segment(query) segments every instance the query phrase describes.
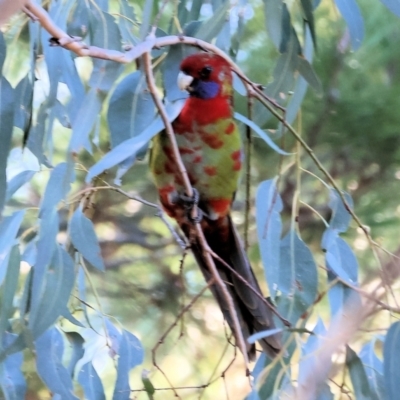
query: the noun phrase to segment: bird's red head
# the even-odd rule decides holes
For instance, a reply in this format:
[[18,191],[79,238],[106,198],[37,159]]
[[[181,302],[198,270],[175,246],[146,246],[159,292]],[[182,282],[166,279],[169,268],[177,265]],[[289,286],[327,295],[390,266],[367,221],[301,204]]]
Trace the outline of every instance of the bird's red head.
[[178,79],[178,85],[183,89],[187,90],[192,97],[196,97],[204,99],[208,99],[218,97],[230,97],[232,94],[232,74],[230,65],[225,59],[218,55],[210,53],[198,53],[185,58],[182,62],[180,68],[182,72]]

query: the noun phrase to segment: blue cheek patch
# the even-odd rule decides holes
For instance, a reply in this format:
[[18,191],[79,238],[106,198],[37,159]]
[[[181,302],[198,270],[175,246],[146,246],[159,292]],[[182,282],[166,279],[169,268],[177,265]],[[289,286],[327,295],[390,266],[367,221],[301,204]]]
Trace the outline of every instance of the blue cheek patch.
[[194,91],[190,94],[193,96],[203,99],[209,99],[213,98],[217,96],[221,85],[215,82],[207,82],[199,80],[194,87]]

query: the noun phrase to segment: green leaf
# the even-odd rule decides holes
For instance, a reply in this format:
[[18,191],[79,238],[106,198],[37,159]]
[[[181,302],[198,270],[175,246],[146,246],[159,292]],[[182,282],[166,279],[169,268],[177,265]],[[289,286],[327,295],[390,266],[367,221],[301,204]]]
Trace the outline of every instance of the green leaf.
[[93,224],[83,213],[81,207],[78,207],[71,218],[69,225],[69,232],[71,239],[73,245],[82,255],[88,262],[101,271],[105,270],[100,248]]
[[259,246],[265,274],[268,285],[271,298],[274,299],[276,295],[279,276],[280,254],[279,247],[282,225],[280,214],[283,207],[282,201],[276,187],[276,179],[262,182],[257,189],[256,200],[256,220]]
[[384,378],[386,397],[387,400],[397,399],[400,392],[400,326],[400,322],[395,322],[390,327],[385,338],[383,351],[384,367]]

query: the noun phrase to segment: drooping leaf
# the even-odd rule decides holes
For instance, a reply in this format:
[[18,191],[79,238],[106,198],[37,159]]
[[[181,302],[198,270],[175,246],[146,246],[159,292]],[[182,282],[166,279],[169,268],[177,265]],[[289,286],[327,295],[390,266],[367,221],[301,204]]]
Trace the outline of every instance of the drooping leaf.
[[140,39],[144,40],[149,33],[149,30],[151,22],[152,14],[153,10],[154,0],[146,0],[144,4],[142,15],[142,19],[139,33]]
[[12,318],[13,310],[13,305],[14,299],[18,285],[18,281],[20,266],[20,256],[19,249],[18,245],[12,248],[7,269],[7,271],[1,297],[0,320],[0,340],[2,340],[3,336],[6,331],[8,327],[8,322],[9,318]]
[[121,336],[120,336],[118,365],[117,370],[117,378],[113,396],[113,400],[125,400],[130,392],[129,379],[129,371],[136,366],[141,364],[143,362],[144,354],[143,348],[139,340],[134,335],[124,329]]
[[19,128],[23,130],[26,137],[31,124],[32,109],[33,95],[33,84],[28,73],[18,84],[15,89],[15,102],[14,121],[14,125]]
[[314,6],[314,1],[310,0],[301,0],[301,4],[303,11],[304,15],[304,19],[309,27],[314,44],[315,48],[317,48],[316,44],[315,25],[313,12]]
[[256,333],[252,335],[247,339],[248,343],[252,344],[255,343],[261,339],[274,335],[283,331],[283,329],[281,328],[274,328],[276,329],[271,329],[259,332]]
[[[91,25],[93,30],[92,41],[92,45],[110,50],[116,50],[121,51],[121,36],[117,25],[113,16],[105,12],[96,11],[91,13],[92,21]],[[89,85],[92,89],[96,89],[105,92],[110,90],[122,70],[122,65],[114,61],[103,60],[94,58],[93,61],[93,70],[89,81]]]
[[311,252],[294,230],[290,230],[288,234],[282,239],[280,246],[280,259],[278,289],[282,294],[290,300],[290,309],[283,314],[294,326],[298,319],[313,303],[317,295],[318,277],[316,265]]
[[257,125],[255,123],[244,116],[236,112],[234,114],[234,118],[248,126],[262,139],[263,139],[266,144],[276,152],[279,154],[284,155],[288,155],[290,154],[279,148],[265,132],[264,130],[263,130]]
[[347,24],[350,34],[352,46],[353,50],[357,50],[361,45],[362,41],[364,37],[364,23],[359,6],[355,0],[335,0],[336,5]]
[[322,87],[321,83],[317,75],[308,60],[302,56],[298,56],[297,69],[298,71],[307,82],[315,91],[320,92]]
[[217,36],[223,27],[225,22],[228,18],[228,12],[230,5],[230,1],[226,1],[220,5],[217,10],[214,10],[213,16],[204,22],[196,33],[196,38],[206,41],[210,41]]
[[88,362],[81,367],[78,376],[78,383],[82,386],[85,395],[85,399],[90,400],[105,400],[105,397],[103,385],[92,363]]
[[111,144],[113,148],[125,140],[138,135],[151,123],[154,118],[155,112],[155,107],[151,95],[147,89],[145,75],[140,71],[136,71],[123,79],[115,89],[111,97],[107,117],[108,123],[110,130]]
[[276,48],[280,50],[283,35],[282,32],[283,26],[282,22],[283,4],[283,0],[263,0],[264,8],[265,22],[269,38],[270,38]]
[[[22,352],[12,354],[5,358],[0,367],[0,384],[5,400],[18,400],[25,399],[26,391],[26,382],[22,372],[23,356]],[[9,347],[17,337],[17,335],[7,332],[4,336],[1,344],[3,348]]]
[[182,60],[192,52],[188,46],[180,45],[170,46],[170,48],[162,68],[163,80],[164,88],[166,93],[166,97],[169,102],[173,102],[177,100],[184,99],[188,98],[188,93],[179,89],[177,82],[178,75],[180,71],[180,64]]
[[399,17],[400,17],[400,1],[398,0],[381,0],[382,3],[394,14]]
[[384,384],[386,397],[385,398],[389,400],[397,398],[400,392],[400,345],[399,347],[400,339],[400,322],[395,322],[390,327],[386,335],[383,351],[384,377]]
[[350,376],[353,388],[353,392],[356,398],[362,400],[378,400],[373,394],[370,389],[369,381],[364,369],[363,365],[360,359],[354,351],[348,346],[346,346],[346,365],[349,371]]
[[69,373],[72,378],[74,377],[74,370],[78,360],[82,358],[84,354],[84,348],[83,350],[84,341],[83,337],[79,333],[75,332],[65,332],[65,335],[67,338],[71,347],[71,356],[68,364],[67,369]]
[[[14,120],[14,91],[9,82],[4,77],[0,76],[0,153],[0,217],[4,206],[7,185],[6,181],[6,169],[8,154],[10,149]],[[0,59],[1,57],[1,49],[0,51]]]
[[40,208],[40,212],[39,215],[42,219],[47,213],[52,212],[59,202],[65,198],[69,191],[71,182],[73,179],[73,167],[72,163],[68,162],[64,162],[59,164],[55,167],[51,173],[50,178],[47,184]]
[[2,283],[7,271],[7,267],[9,254],[12,248],[15,244],[15,240],[19,229],[23,219],[25,212],[24,210],[22,211],[18,211],[10,216],[4,218],[0,223],[0,284]]
[[118,24],[121,34],[123,40],[128,43],[135,44],[140,40],[136,37],[135,37],[132,31],[134,27],[134,23],[138,21],[134,9],[128,0],[121,0],[119,3],[121,16]]
[[[164,129],[164,125],[160,116],[158,116],[141,134],[125,141],[120,144],[108,153],[98,162],[90,168],[86,178],[86,182],[90,182],[93,178],[108,169],[111,168],[125,160],[129,157],[135,157],[136,153],[158,133]],[[172,121],[178,116],[184,104],[184,100],[180,100],[166,105],[166,112],[169,120]]]
[[[331,228],[336,230],[341,233],[347,230],[352,217],[350,213],[347,209],[339,195],[335,189],[330,189],[330,199],[329,206],[332,210],[332,215],[329,224]],[[353,207],[353,201],[351,197],[348,193],[344,192],[343,194],[345,199],[347,203],[352,210]]]
[[78,152],[84,145],[89,151],[88,141],[89,135],[92,131],[99,114],[101,110],[103,97],[96,88],[91,88],[86,95],[82,106],[78,112],[73,122],[73,130],[69,146],[69,152]]
[[0,32],[0,78],[2,75],[2,69],[6,56],[6,49],[7,51],[6,45],[3,34],[4,33]]
[[104,271],[104,265],[101,254],[100,248],[93,224],[83,213],[81,207],[78,207],[71,219],[69,225],[69,231],[72,243],[74,246],[88,262],[98,269]]
[[374,347],[375,341],[374,339],[363,346],[359,355],[359,356],[362,361],[369,384],[374,397],[378,399],[385,399],[385,385],[383,375],[383,362],[376,356]]
[[323,235],[321,246],[325,253],[325,257],[328,268],[336,275],[350,284],[357,284],[358,278],[358,262],[353,252],[350,247],[338,234],[335,230],[328,228]]
[[11,180],[7,182],[7,189],[5,199],[6,203],[12,197],[15,192],[25,184],[31,180],[32,178],[36,173],[36,171],[26,170],[28,171],[23,171],[18,174],[11,179]]
[[256,218],[259,246],[265,274],[268,285],[271,298],[274,299],[278,288],[280,257],[279,245],[282,228],[280,213],[283,207],[281,198],[277,190],[275,180],[269,180],[261,183],[258,188],[256,196]]
[[67,370],[62,363],[62,358],[64,350],[63,340],[61,334],[57,329],[53,327],[42,334],[35,342],[36,352],[36,365],[37,371],[40,377],[46,385],[54,394],[58,394],[64,400],[79,400],[73,393],[73,386],[71,377]]
[[48,328],[52,325],[63,312],[68,302],[75,280],[74,265],[70,256],[61,246],[57,245],[56,250],[53,254],[50,264],[42,280],[39,293],[35,293],[35,302],[32,308],[29,320],[29,327],[35,337],[39,336]]

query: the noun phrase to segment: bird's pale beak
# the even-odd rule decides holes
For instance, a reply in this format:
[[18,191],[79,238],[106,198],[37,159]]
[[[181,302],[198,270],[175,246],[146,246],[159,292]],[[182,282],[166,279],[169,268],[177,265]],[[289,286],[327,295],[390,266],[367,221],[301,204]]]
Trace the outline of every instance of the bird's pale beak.
[[177,80],[178,87],[183,91],[184,90],[190,91],[189,87],[192,82],[194,78],[192,76],[188,75],[181,71],[182,72],[179,72]]

